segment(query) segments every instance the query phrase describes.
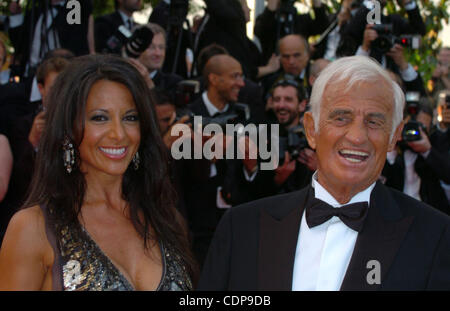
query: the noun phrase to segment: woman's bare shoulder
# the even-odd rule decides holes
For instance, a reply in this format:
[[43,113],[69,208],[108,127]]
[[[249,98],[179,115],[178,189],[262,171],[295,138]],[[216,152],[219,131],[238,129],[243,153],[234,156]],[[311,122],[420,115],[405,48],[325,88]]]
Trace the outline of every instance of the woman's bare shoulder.
[[47,239],[45,228],[45,222],[43,213],[39,206],[34,206],[18,211],[11,219],[4,238],[0,252],[0,271],[1,287],[5,286],[5,289],[39,289],[45,276],[53,262],[53,252],[50,244]]

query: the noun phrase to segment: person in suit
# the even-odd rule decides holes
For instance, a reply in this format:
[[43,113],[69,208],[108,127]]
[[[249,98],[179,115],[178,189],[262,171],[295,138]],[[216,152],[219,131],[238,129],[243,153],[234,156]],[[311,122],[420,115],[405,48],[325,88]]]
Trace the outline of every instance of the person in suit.
[[80,24],[67,22],[67,16],[71,13],[71,8],[67,6],[67,0],[53,0],[49,1],[40,1],[36,8],[27,10],[24,15],[21,14],[22,10],[18,2],[12,1],[9,8],[11,15],[9,19],[9,36],[15,49],[15,59],[21,64],[23,73],[27,64],[34,70],[42,60],[45,54],[52,50],[59,48],[68,49],[77,56],[94,53],[94,20],[92,14],[93,9],[91,0],[82,1],[80,8]]
[[184,79],[180,76],[173,73],[167,73],[162,70],[166,54],[166,32],[160,25],[149,23],[142,27],[147,27],[153,32],[153,38],[151,43],[149,46],[137,59],[145,68],[143,69],[147,71],[145,74],[150,78],[154,85],[154,87],[172,92],[174,92],[178,83]]
[[[263,175],[258,172],[257,160],[247,158],[240,160],[236,159],[215,159],[211,160],[203,159],[202,163],[196,163],[199,168],[196,173],[198,177],[187,186],[185,192],[189,222],[194,236],[193,248],[200,264],[202,264],[217,224],[224,213],[231,206],[252,200],[259,196]],[[193,115],[209,118],[236,112],[236,103],[240,89],[244,86],[243,73],[240,63],[230,55],[223,54],[211,57],[203,70],[206,89],[199,98],[188,106]],[[224,155],[233,138],[224,134],[223,139]],[[218,143],[215,148],[222,148]]]
[[118,28],[123,25],[131,32],[136,24],[131,15],[136,11],[140,10],[142,5],[141,0],[115,0],[115,5],[116,9],[113,13],[101,16],[95,19],[95,48],[98,53],[110,53],[120,55],[120,48],[115,48],[114,38],[118,40]]
[[[320,0],[315,0],[311,1],[315,17],[314,20],[309,13],[303,14],[297,14],[296,7],[282,7],[284,1],[276,0],[268,0],[265,10],[256,18],[254,32],[260,41],[262,49],[262,61],[266,62],[276,50],[276,45],[279,39],[289,34],[299,34],[308,39],[310,36],[319,35],[326,30],[329,24],[325,7]],[[280,22],[283,14],[292,15],[292,23],[286,22]]]
[[280,58],[280,62],[281,68],[276,72],[266,76],[261,80],[261,84],[264,90],[264,98],[266,98],[268,93],[270,93],[274,84],[279,80],[288,79],[295,80],[304,87],[307,92],[307,98],[309,95],[311,86],[309,83],[310,61],[310,52],[308,43],[303,36],[296,34],[290,34],[280,39],[278,43]]
[[299,191],[263,199],[230,209],[219,224],[209,250],[198,286],[199,290],[397,290],[450,290],[450,217],[429,206],[377,182],[386,159],[386,153],[393,149],[402,130],[404,95],[400,88],[375,61],[362,56],[351,56],[336,60],[324,69],[314,84],[310,101],[311,109],[303,117],[308,144],[316,151],[318,167],[309,186]]
[[436,208],[450,216],[450,205],[448,201],[444,190],[441,186],[441,182],[450,183],[450,157],[448,157],[448,152],[443,152],[437,148],[441,147],[433,144],[429,137],[432,127],[433,111],[429,103],[426,98],[422,98],[419,103],[415,120],[420,123],[420,140],[414,141],[402,141],[397,148],[387,154],[387,161],[382,173],[386,180],[386,185],[403,192]]

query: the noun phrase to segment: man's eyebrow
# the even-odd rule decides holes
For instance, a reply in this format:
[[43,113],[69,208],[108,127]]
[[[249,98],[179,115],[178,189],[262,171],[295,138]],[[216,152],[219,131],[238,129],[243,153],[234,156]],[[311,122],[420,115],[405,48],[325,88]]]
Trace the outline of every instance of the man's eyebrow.
[[376,112],[371,112],[373,113],[368,113],[367,117],[376,118],[380,119],[384,121],[386,120],[386,118],[385,114]]
[[337,109],[332,111],[328,114],[328,118],[330,118],[331,119],[337,117],[335,116],[350,115],[352,114],[351,110],[343,109]]

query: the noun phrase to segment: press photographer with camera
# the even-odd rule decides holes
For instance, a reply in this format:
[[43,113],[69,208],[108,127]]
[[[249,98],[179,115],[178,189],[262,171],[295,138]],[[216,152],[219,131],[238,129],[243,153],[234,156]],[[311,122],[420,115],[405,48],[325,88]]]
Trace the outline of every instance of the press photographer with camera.
[[[419,72],[414,69],[411,64],[407,62],[404,53],[404,46],[400,43],[395,43],[388,46],[382,45],[383,53],[380,63],[383,67],[390,70],[401,77],[404,87],[404,91],[419,92],[422,96],[426,96],[426,92],[423,81]],[[364,33],[364,37],[362,45],[358,49],[356,55],[372,56],[371,51],[375,51],[380,52],[380,47],[373,48],[374,45],[381,44],[378,40],[380,36],[375,29],[382,29],[383,26],[367,24]]]
[[98,53],[104,53],[121,55],[121,49],[126,40],[130,35],[136,25],[132,17],[133,13],[141,9],[142,4],[140,0],[115,0],[115,12],[106,15],[100,16],[95,19],[95,48]]
[[307,41],[310,36],[319,35],[328,28],[329,22],[325,7],[320,0],[311,0],[311,4],[315,16],[314,20],[309,13],[305,14],[298,14],[297,10],[294,5],[295,0],[268,0],[265,10],[256,18],[254,32],[260,41],[262,48],[262,58],[263,62],[267,62],[273,54],[277,52],[276,47],[279,39],[289,34],[301,34]]
[[432,75],[432,78],[434,83],[433,88],[433,92],[432,90],[433,95],[438,95],[441,90],[450,89],[450,72],[449,68],[450,64],[450,47],[442,47],[439,51],[437,58],[437,65]]
[[[251,159],[246,152],[244,159],[238,159],[235,154],[233,159],[220,159],[204,160],[208,164],[203,171],[198,171],[197,174],[201,174],[203,178],[187,185],[186,198],[189,221],[194,237],[194,251],[201,265],[207,251],[217,223],[228,208],[242,202],[247,202],[258,198],[265,180],[263,175],[258,170],[257,159]],[[191,103],[188,107],[194,116],[202,116],[203,126],[207,123],[216,123],[223,129],[228,124],[235,124],[236,121],[229,119],[234,115],[239,115],[240,110],[243,105],[237,102],[239,91],[244,86],[243,73],[240,63],[230,55],[220,54],[211,57],[205,65],[203,72],[206,88],[201,97]],[[221,134],[217,134],[215,148],[223,148],[223,156],[232,143],[245,148],[242,144],[247,144],[247,148],[255,148],[254,144],[246,136],[236,142],[233,136],[228,136],[225,131]],[[237,122],[245,125],[245,120],[239,117]],[[203,139],[211,139],[210,136]]]
[[387,4],[388,0],[380,0],[380,24],[372,25],[371,31],[368,31],[368,15],[376,8],[371,0],[365,0],[353,17],[351,19],[345,29],[345,35],[354,41],[356,47],[360,46],[357,51],[357,55],[365,55],[360,53],[362,49],[364,53],[368,53],[386,68],[393,69],[386,62],[385,54],[397,43],[404,44],[408,47],[418,49],[419,37],[426,35],[426,28],[417,6],[414,0],[396,0],[399,6],[404,8],[408,17],[407,19],[398,14],[383,15],[382,11]]
[[312,175],[317,168],[317,164],[315,152],[309,148],[303,128],[302,117],[306,109],[306,103],[305,92],[301,85],[292,80],[281,80],[275,84],[272,95],[273,108],[277,121],[280,126],[279,149],[280,156],[279,167],[272,171],[272,180],[266,191],[273,195],[295,191],[302,188],[310,182]]
[[386,180],[385,184],[401,191],[438,209],[447,214],[450,214],[450,206],[444,190],[441,185],[441,181],[448,183],[450,182],[450,159],[447,153],[440,151],[436,145],[432,144],[429,137],[432,127],[433,112],[429,103],[425,98],[419,99],[419,95],[406,93],[406,108],[403,132],[402,131],[401,139],[398,143],[397,148],[387,154],[387,160],[382,174]]

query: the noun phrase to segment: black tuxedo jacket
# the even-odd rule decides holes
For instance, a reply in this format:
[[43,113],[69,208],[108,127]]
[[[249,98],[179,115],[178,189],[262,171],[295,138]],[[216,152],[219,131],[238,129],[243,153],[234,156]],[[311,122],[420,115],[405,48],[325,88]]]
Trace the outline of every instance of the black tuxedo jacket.
[[[363,229],[358,235],[353,253],[340,290],[450,290],[450,218],[436,210],[399,192],[377,183],[371,194],[371,204]],[[206,260],[198,286],[198,290],[291,290],[294,261],[301,218],[310,186],[298,191],[268,198],[235,207],[225,214],[217,229]],[[370,260],[379,260],[381,269],[381,284],[368,285],[367,275],[371,270],[365,267]]]

